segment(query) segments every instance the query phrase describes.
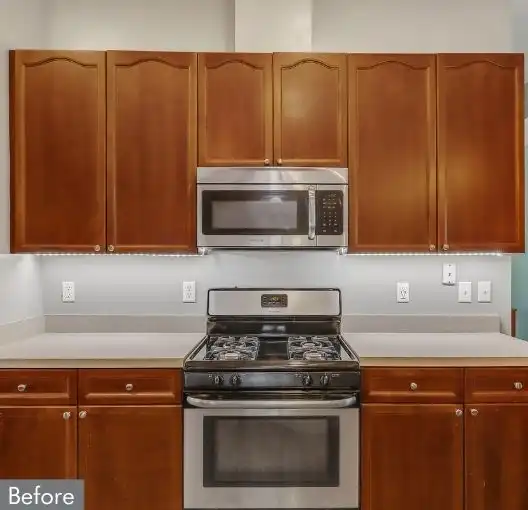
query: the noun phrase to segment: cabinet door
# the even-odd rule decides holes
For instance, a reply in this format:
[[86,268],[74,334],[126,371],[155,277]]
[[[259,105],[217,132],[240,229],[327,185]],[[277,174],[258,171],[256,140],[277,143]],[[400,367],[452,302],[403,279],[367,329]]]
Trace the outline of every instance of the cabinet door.
[[362,409],[361,456],[362,495],[361,510],[463,510],[463,414],[461,409],[449,404],[412,405],[400,404],[363,404]]
[[271,163],[273,156],[272,138],[273,134],[272,85],[272,54],[220,53],[205,53],[198,56],[198,152],[199,166],[263,166]]
[[85,412],[87,416],[79,420],[79,477],[85,480],[85,498],[86,510],[114,510],[120,508],[128,510],[177,510],[182,508],[182,408],[174,406],[88,406],[80,408],[80,417]]
[[0,407],[0,479],[74,479],[77,475],[77,424],[75,407]]
[[193,251],[196,245],[195,224],[196,117],[197,55],[192,53],[125,52],[108,52],[107,62],[108,86],[108,250],[117,252],[146,251]]
[[273,57],[274,133],[274,164],[288,166],[296,166],[347,167],[347,74],[346,55],[336,54],[317,54],[275,53]]
[[105,88],[105,53],[85,51],[49,51],[17,50],[10,53],[11,98],[11,252],[61,251],[76,252],[91,252],[104,250],[105,238],[105,174],[106,168],[105,143],[106,117]]
[[490,55],[482,54],[446,54],[438,56],[438,182],[439,242],[443,251],[486,250],[500,250],[506,252],[524,252],[524,176],[523,99],[524,77],[523,56],[515,54]]
[[349,165],[350,171],[349,202],[349,251],[385,252],[420,251],[436,251],[436,106],[435,102],[436,74],[435,55],[366,55],[349,55],[348,65],[349,79]]
[[527,483],[528,463],[528,404],[484,404],[466,406],[465,431],[466,499],[466,510],[494,510],[498,509],[521,510],[528,508],[528,487]]

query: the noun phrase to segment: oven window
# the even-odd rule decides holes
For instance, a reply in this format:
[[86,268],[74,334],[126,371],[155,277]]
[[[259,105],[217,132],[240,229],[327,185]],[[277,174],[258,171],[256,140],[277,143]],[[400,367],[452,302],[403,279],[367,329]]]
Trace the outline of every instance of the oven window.
[[275,191],[203,190],[202,195],[202,230],[205,235],[306,235],[308,230],[308,195],[306,191]]
[[204,430],[203,486],[210,487],[337,487],[339,483],[339,417],[214,417],[204,417]]

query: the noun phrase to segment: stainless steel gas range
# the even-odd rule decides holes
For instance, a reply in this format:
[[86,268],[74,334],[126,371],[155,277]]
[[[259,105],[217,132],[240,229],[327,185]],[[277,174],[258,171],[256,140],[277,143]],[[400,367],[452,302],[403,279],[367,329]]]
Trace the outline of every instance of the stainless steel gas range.
[[357,509],[359,505],[359,406],[360,374],[358,357],[341,335],[341,295],[339,289],[211,289],[208,294],[207,334],[184,360],[184,509]]

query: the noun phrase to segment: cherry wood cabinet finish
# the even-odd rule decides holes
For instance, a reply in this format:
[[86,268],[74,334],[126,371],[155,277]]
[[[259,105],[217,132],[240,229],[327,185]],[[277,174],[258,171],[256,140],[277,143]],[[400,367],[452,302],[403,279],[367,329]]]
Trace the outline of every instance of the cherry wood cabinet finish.
[[203,53],[198,55],[198,166],[263,166],[271,164],[273,157],[273,99],[272,54],[220,53]]
[[196,177],[197,57],[195,53],[112,51],[107,53],[108,157],[108,250],[118,252],[162,252],[166,251],[177,252],[196,251],[195,211]]
[[52,406],[59,405],[74,405],[77,400],[77,370],[51,369],[1,369],[0,374],[0,405],[15,405],[30,406],[34,405],[43,406],[48,405]]
[[367,402],[406,403],[462,403],[464,398],[464,369],[460,368],[369,368],[362,369],[362,401]]
[[447,510],[462,510],[464,505],[463,411],[459,406],[446,404],[363,404],[362,408],[361,447],[361,510]]
[[510,404],[484,404],[466,406],[465,429],[466,510],[494,510],[498,509],[521,510],[528,508],[528,485],[526,481],[528,470],[528,405]]
[[440,54],[438,58],[438,231],[441,250],[448,251],[500,250],[507,252],[524,252],[524,127],[523,109],[524,101],[524,71],[523,54]]
[[77,430],[76,407],[54,407],[50,406],[42,407],[4,407],[0,406],[0,479],[73,479],[77,477]]
[[113,510],[120,508],[131,510],[154,510],[181,509],[183,504],[182,491],[182,408],[175,406],[87,406],[80,408],[79,422],[79,477],[85,480],[85,500],[86,510]]
[[465,372],[465,401],[468,403],[528,403],[528,367],[487,367],[485,368],[468,368]]
[[398,252],[421,252],[436,251],[437,238],[436,199],[436,55],[420,54],[354,54],[348,56],[349,176],[349,250],[363,252],[391,251]]
[[274,53],[273,58],[273,72],[274,164],[289,166],[347,167],[347,57],[343,54],[294,53]]
[[182,375],[180,370],[172,369],[152,369],[80,369],[79,374],[79,404],[103,405],[138,404],[174,404],[181,403],[182,395]]
[[16,50],[10,52],[11,190],[11,252],[63,251],[74,252],[94,252],[104,251],[106,235],[105,214],[105,148],[106,112],[105,53],[90,51],[58,51]]

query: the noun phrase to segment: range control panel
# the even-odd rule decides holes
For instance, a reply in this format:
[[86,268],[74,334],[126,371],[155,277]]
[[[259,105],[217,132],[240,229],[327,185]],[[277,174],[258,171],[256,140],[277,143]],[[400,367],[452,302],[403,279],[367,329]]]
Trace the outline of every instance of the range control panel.
[[316,223],[317,224],[316,231],[317,235],[343,235],[343,192],[338,190],[318,190],[316,193],[316,214],[317,218]]

